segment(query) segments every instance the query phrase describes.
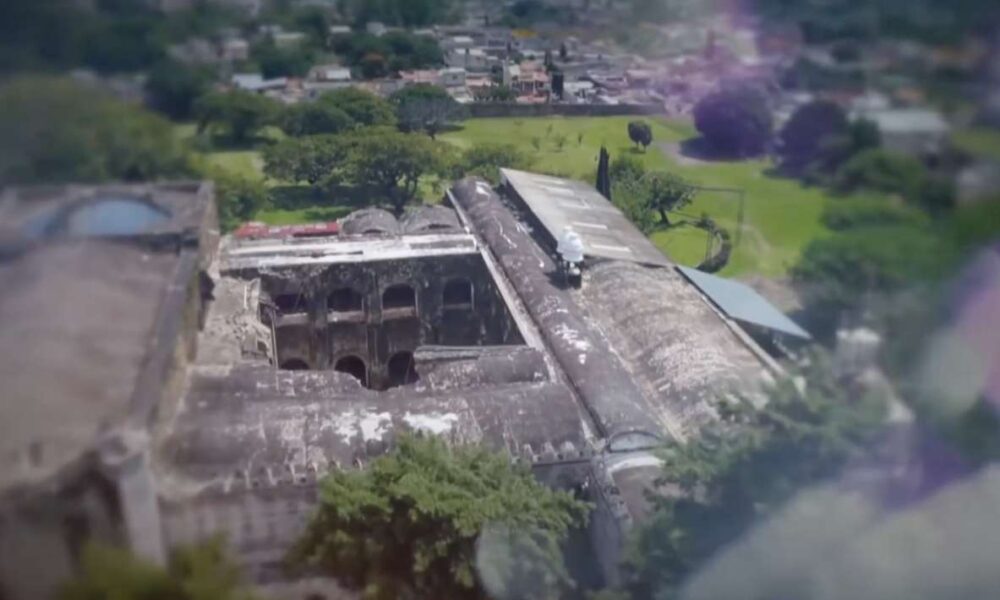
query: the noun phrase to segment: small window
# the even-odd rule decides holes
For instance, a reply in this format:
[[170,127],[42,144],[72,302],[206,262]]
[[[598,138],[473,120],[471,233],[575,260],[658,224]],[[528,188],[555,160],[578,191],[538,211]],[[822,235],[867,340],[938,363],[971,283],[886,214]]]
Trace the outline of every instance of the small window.
[[473,287],[470,281],[463,279],[454,279],[446,283],[443,293],[443,303],[445,307],[461,306],[466,307],[472,305],[473,299]]
[[388,387],[392,387],[409,384],[417,381],[418,377],[415,368],[413,353],[403,351],[396,354],[391,357],[387,365]]
[[304,360],[298,359],[287,359],[280,364],[280,369],[285,370],[309,370],[309,366]]
[[340,358],[335,364],[334,371],[346,373],[353,376],[360,381],[362,385],[367,386],[367,369],[365,363],[361,358],[352,355]]
[[275,297],[274,300],[275,304],[283,314],[302,312],[306,312],[306,303],[303,294],[283,294]]
[[332,311],[341,312],[354,312],[363,310],[363,295],[350,288],[340,288],[332,292],[328,298],[328,309]]
[[415,308],[416,304],[416,295],[414,290],[411,286],[403,284],[391,286],[384,291],[382,298],[383,309],[404,308]]

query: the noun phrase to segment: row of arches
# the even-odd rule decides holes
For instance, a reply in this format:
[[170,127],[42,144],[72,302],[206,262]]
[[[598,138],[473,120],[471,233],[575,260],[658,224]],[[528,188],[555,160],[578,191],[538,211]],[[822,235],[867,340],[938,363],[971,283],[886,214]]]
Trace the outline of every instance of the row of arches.
[[[401,351],[392,355],[386,365],[386,387],[394,387],[416,382],[418,378],[415,368],[415,363],[413,353],[406,351]],[[338,359],[334,365],[333,370],[351,375],[357,379],[364,387],[370,387],[368,367],[363,359],[354,355],[348,355]],[[284,370],[309,370],[310,368],[307,362],[298,358],[284,360],[279,367]]]
[[[335,289],[327,298],[327,309],[336,312],[357,312],[365,310],[365,298],[361,293],[349,287]],[[459,278],[450,280],[445,284],[442,294],[442,304],[446,307],[472,306],[473,300],[473,286],[470,280]],[[396,284],[385,289],[382,294],[382,309],[417,308],[417,298],[415,289],[407,284]],[[274,296],[274,303],[283,315],[306,311],[307,304],[304,295],[299,292]]]

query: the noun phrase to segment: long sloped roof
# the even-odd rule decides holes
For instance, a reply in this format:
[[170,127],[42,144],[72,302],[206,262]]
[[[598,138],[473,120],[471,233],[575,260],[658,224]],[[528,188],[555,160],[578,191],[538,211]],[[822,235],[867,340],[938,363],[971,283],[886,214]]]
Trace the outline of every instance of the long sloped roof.
[[565,227],[569,226],[580,235],[584,244],[584,255],[661,266],[671,266],[669,259],[648,240],[618,209],[588,184],[578,181],[508,169],[500,169],[503,179],[547,230],[552,239],[556,240],[560,238]]

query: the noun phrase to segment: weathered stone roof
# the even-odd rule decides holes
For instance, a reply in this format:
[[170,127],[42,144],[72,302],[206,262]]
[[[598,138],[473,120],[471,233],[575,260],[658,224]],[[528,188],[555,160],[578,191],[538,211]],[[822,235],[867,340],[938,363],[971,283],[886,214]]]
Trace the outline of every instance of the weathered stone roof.
[[572,382],[600,430],[602,437],[637,436],[647,438],[643,445],[655,445],[661,440],[666,428],[650,411],[646,400],[622,362],[615,354],[602,333],[586,322],[570,291],[557,284],[558,278],[555,263],[535,242],[524,227],[490,187],[482,180],[464,179],[452,187],[452,196],[465,212],[495,256],[549,344],[560,365]]
[[652,407],[674,426],[674,433],[685,437],[715,416],[715,403],[724,397],[758,392],[758,384],[767,373],[764,363],[734,330],[736,324],[729,324],[700,295],[697,289],[672,269],[646,267],[625,261],[606,261],[589,266],[584,272],[585,281],[576,297],[593,321],[605,334],[618,355],[628,361],[633,378],[652,402]]
[[462,232],[462,227],[454,211],[447,207],[439,205],[428,205],[418,207],[406,213],[403,218],[401,224],[402,231],[407,234],[451,232]]
[[592,260],[585,265],[582,290],[562,286],[554,260],[515,213],[483,180],[465,179],[453,186],[451,194],[500,262],[584,403],[613,449],[647,446],[664,437],[684,438],[692,428],[714,416],[713,402],[738,392],[752,393],[766,371],[764,362],[755,352],[746,336],[715,311],[699,293],[670,267],[648,267],[626,261]]
[[102,432],[124,421],[130,412],[137,381],[153,348],[159,309],[182,261],[175,252],[156,252],[128,244],[91,239],[41,245],[13,259],[0,262],[0,277],[4,283],[0,296],[0,381],[4,392],[0,408],[0,487],[38,480],[53,474],[91,447]]
[[397,235],[400,231],[400,227],[398,222],[392,214],[382,209],[374,208],[366,208],[351,213],[340,220],[341,232],[345,235]]
[[[569,390],[559,384],[537,380],[536,374],[515,366],[502,383],[494,384],[481,374],[464,375],[466,385],[444,386],[450,375],[423,370],[432,383],[395,388],[382,392],[366,390],[352,376],[332,371],[281,371],[250,364],[230,367],[195,367],[186,397],[170,429],[159,444],[157,466],[161,473],[161,494],[167,499],[302,483],[330,469],[358,467],[386,450],[394,435],[403,430],[423,431],[443,436],[456,443],[482,443],[530,462],[576,457],[589,451],[582,416]],[[496,352],[488,360],[483,373],[502,359]],[[511,356],[518,362],[520,349]]]

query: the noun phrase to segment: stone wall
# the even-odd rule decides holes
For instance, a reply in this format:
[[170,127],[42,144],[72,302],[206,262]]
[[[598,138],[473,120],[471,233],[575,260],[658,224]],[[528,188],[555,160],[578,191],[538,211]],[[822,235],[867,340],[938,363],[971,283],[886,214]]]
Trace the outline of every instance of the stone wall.
[[267,316],[270,309],[263,310],[266,320],[273,320],[276,338],[276,365],[286,368],[333,369],[344,360],[360,359],[364,364],[366,385],[374,389],[381,389],[404,382],[397,380],[402,374],[390,368],[393,357],[412,363],[412,353],[421,345],[472,346],[520,344],[524,341],[479,254],[333,265],[318,271],[291,268],[261,275],[263,296],[278,307],[273,319]]
[[473,118],[512,117],[572,116],[589,117],[632,115],[649,115],[664,114],[664,106],[657,104],[626,104],[608,105],[586,104],[526,104],[504,103],[475,103],[468,105],[469,116]]

